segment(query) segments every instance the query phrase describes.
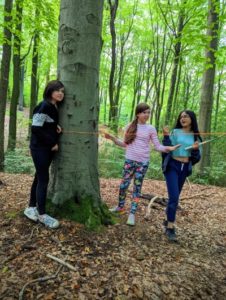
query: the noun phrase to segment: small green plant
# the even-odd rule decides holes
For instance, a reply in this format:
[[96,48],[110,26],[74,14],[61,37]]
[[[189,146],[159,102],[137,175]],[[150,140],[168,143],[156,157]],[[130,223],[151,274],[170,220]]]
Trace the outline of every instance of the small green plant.
[[33,174],[34,172],[34,168],[31,156],[29,154],[27,149],[20,149],[16,148],[14,151],[10,151],[6,152],[5,159],[5,172],[12,173],[24,173]]
[[99,173],[100,177],[109,178],[120,178],[122,175],[122,169],[124,161],[124,149],[118,147],[113,144],[108,142],[104,142],[101,146],[99,150],[99,157],[98,161],[99,169]]

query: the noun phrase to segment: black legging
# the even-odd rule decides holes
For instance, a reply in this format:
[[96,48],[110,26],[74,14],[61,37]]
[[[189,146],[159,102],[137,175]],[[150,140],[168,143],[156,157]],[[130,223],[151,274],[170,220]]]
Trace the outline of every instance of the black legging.
[[36,150],[31,150],[31,153],[34,164],[36,171],[35,175],[34,180],[31,187],[30,202],[28,206],[33,207],[37,206],[39,214],[45,214],[45,208],[47,191],[49,179],[49,168],[53,158],[54,152],[50,150],[46,149],[38,149]]

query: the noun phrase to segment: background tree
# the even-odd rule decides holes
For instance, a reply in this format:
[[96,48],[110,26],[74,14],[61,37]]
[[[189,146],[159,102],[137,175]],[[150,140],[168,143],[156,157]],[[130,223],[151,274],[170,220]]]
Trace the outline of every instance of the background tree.
[[[199,123],[201,132],[210,133],[211,131],[211,120],[213,104],[213,95],[215,75],[216,63],[216,53],[218,46],[218,39],[219,31],[218,33],[219,23],[219,13],[220,1],[216,0],[209,0],[209,8],[207,28],[208,43],[205,54],[206,58],[205,71],[203,75],[203,78],[201,92],[201,98],[199,118]],[[203,172],[205,167],[210,166],[210,144],[206,144],[206,145],[203,149],[202,159],[200,165],[200,171]]]
[[3,38],[3,48],[1,65],[0,86],[0,170],[1,172],[4,168],[4,125],[6,106],[7,93],[8,89],[9,75],[10,66],[11,52],[11,40],[12,34],[10,29],[12,25],[11,20],[12,22],[12,14],[11,14],[13,2],[12,0],[6,0],[5,2],[4,13],[4,26],[3,31],[4,29]]
[[21,46],[22,24],[23,1],[24,0],[16,0],[15,4],[16,8],[14,24],[15,28],[13,44],[13,84],[12,95],[10,103],[10,112],[9,127],[8,146],[8,150],[14,150],[16,146],[16,131],[17,125],[16,127],[17,119],[17,106],[19,101],[20,89],[21,62],[20,51],[21,53]]

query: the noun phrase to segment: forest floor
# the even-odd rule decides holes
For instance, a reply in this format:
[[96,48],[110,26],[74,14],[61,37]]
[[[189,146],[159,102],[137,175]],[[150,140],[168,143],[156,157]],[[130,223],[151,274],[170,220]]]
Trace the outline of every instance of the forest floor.
[[[150,300],[167,299],[226,299],[226,188],[186,184],[181,199],[177,220],[178,243],[169,243],[163,233],[162,224],[165,208],[157,204],[152,209],[148,221],[144,218],[149,200],[141,199],[136,217],[136,226],[130,227],[126,225],[127,215],[120,216],[118,224],[106,227],[100,232],[89,232],[82,225],[61,219],[61,227],[56,230],[49,230],[39,224],[33,223],[24,217],[22,212],[27,203],[32,179],[31,175],[19,175],[0,173],[0,299],[8,300],[15,299],[38,299],[47,300],[78,299],[82,300],[107,299],[123,300],[130,299],[145,299]],[[112,180],[101,179],[101,191],[103,200],[110,206],[116,205],[119,180]],[[161,181],[145,180],[143,187],[143,193],[165,195],[165,183]],[[68,263],[68,267],[51,259],[47,254],[52,255]],[[129,194],[126,209],[129,211]]]

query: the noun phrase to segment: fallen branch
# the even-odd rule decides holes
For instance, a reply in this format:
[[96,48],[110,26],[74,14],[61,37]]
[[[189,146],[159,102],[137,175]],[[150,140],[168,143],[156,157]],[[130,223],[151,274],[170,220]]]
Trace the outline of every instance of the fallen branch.
[[31,281],[25,284],[21,290],[19,294],[19,300],[23,300],[23,296],[24,292],[28,285],[29,285],[36,282],[42,282],[47,281],[53,279],[55,279],[58,275],[61,270],[64,266],[62,264],[58,269],[56,273],[53,275],[41,277]]
[[159,195],[145,194],[140,194],[140,198],[148,200],[153,200],[151,199],[155,198],[155,203],[160,204],[162,206],[166,206],[167,204],[168,199],[163,197],[157,196]]
[[158,199],[158,196],[154,196],[156,197],[153,197],[147,207],[147,209],[146,214],[144,218],[147,219],[149,218],[151,210],[152,205],[154,202],[154,201]]
[[56,261],[64,266],[65,266],[71,270],[73,271],[77,271],[77,269],[70,264],[56,257],[49,254],[45,255],[49,258],[54,259],[52,260]]
[[187,196],[180,198],[180,200],[184,200],[193,198],[198,197],[203,197],[201,196],[205,197],[209,197],[211,194],[215,194],[215,192],[213,192],[208,194],[200,193],[196,194]]
[[[139,196],[139,198],[141,198],[147,200],[153,200],[151,199],[155,198],[155,203],[159,204],[163,206],[166,206],[167,204],[168,199],[164,197],[158,196],[160,195],[146,194],[142,194],[142,192]],[[131,191],[127,191],[131,194],[133,193]]]
[[37,226],[34,226],[29,237],[29,239],[32,239],[35,229],[37,232],[39,230]]

